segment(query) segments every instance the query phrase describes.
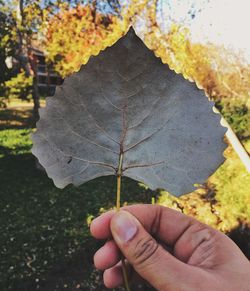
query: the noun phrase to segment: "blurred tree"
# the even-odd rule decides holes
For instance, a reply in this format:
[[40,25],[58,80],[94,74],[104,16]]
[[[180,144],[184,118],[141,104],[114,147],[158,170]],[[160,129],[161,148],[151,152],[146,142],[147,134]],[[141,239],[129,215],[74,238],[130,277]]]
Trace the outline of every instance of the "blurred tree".
[[0,46],[4,52],[4,62],[8,61],[9,65],[9,74],[5,74],[2,80],[2,88],[4,88],[3,96],[6,100],[10,97],[16,97],[24,99],[28,99],[32,96],[34,104],[34,116],[37,121],[38,116],[39,98],[35,85],[34,74],[30,61],[29,52],[32,40],[36,36],[38,32],[37,28],[39,24],[39,19],[41,16],[41,12],[39,15],[38,2],[40,1],[27,1],[27,3],[23,0],[13,0],[6,3],[0,3],[1,13],[5,20],[2,25],[4,26],[5,34],[1,39]]
[[33,85],[32,96],[34,104],[34,117],[36,122],[39,118],[38,110],[40,106],[38,90],[36,83],[35,77],[35,73],[32,67],[29,55],[29,50],[32,45],[31,42],[34,37],[35,31],[34,31],[39,25],[39,21],[42,13],[39,5],[39,1],[33,1],[25,7],[23,6],[25,5],[24,0],[18,0],[16,3],[16,29],[18,46],[18,50],[16,56],[19,62],[21,68],[25,73],[26,77],[33,77]]
[[101,50],[117,41],[126,31],[127,27],[122,20],[115,16],[110,14],[104,15],[97,11],[96,8],[91,5],[83,6],[79,5],[75,8],[71,8],[67,5],[61,6],[60,12],[50,20],[47,35],[46,44],[45,44],[48,55],[48,60],[55,64],[55,68],[63,77],[79,69],[81,65],[86,63],[91,55],[98,55]]
[[[12,42],[9,36],[11,33],[11,21],[8,17],[4,12],[5,11],[0,11],[0,65],[1,69],[0,80],[0,107],[5,106],[5,102],[6,98],[4,82],[10,78],[11,76],[11,70],[7,67],[6,60],[7,58],[12,56],[13,52],[13,48],[15,47],[15,43]],[[0,7],[4,5],[4,1],[0,1]]]
[[125,1],[123,5],[118,3],[122,1],[113,0],[109,1],[85,1],[85,5],[78,4],[73,8],[69,5],[65,3],[59,6],[61,10],[57,14],[50,18],[45,43],[48,61],[55,63],[55,69],[64,77],[78,70],[82,64],[86,64],[92,55],[98,55],[100,51],[113,44],[128,31],[131,24],[131,19],[133,15],[142,10],[147,1],[143,0],[137,1],[133,0]]
[[192,39],[190,29],[187,25],[173,22],[161,19],[170,25],[168,31],[163,31],[159,25],[157,0],[149,0],[150,5],[147,5],[141,13],[135,16],[133,23],[137,33],[147,46],[159,57],[175,71],[184,75],[184,77],[195,82],[205,90],[210,97],[216,101],[220,101],[223,98],[243,100],[246,103],[250,96],[250,65],[240,54],[226,48],[210,42],[204,43],[195,43]]
[[[12,97],[24,99],[33,99],[34,107],[34,119],[38,120],[39,116],[38,111],[40,104],[35,72],[32,66],[32,60],[31,53],[33,42],[41,43],[42,34],[47,18],[57,11],[60,4],[65,2],[69,3],[74,1],[65,1],[17,0],[11,0],[9,1],[0,1],[0,7],[1,11],[0,16],[0,61],[5,74],[1,74],[0,89],[1,104],[4,104],[4,101]],[[6,60],[9,65],[9,70],[6,65]]]

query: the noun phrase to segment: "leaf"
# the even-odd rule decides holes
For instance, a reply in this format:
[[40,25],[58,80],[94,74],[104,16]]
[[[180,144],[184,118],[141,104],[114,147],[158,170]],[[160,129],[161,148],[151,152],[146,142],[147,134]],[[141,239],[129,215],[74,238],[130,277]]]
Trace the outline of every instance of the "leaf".
[[194,189],[193,183],[202,183],[222,163],[224,159],[222,154],[225,148],[223,141],[225,130],[220,124],[220,117],[212,111],[213,103],[208,101],[204,93],[181,76],[174,73],[148,50],[132,30],[112,47],[107,49],[98,56],[93,58],[77,73],[66,79],[63,85],[58,88],[55,96],[47,99],[47,107],[40,112],[41,118],[37,125],[37,131],[33,136],[34,145],[32,150],[53,180],[56,186],[62,188],[71,183],[78,185],[100,176],[117,174],[119,163],[122,157],[122,175],[138,180],[146,184],[152,189],[163,188],[177,195],[189,192]]

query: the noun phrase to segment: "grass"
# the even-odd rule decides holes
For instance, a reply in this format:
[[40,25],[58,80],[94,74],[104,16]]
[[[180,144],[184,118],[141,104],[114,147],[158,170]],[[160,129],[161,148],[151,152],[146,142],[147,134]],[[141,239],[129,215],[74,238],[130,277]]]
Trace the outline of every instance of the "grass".
[[[31,145],[30,136],[32,129],[8,129],[0,131],[0,160],[1,166],[0,171],[0,183],[1,187],[0,204],[1,211],[0,218],[0,243],[1,247],[0,290],[23,290],[64,290],[91,290],[89,285],[93,285],[95,291],[99,283],[90,280],[90,275],[93,271],[92,256],[99,243],[90,237],[87,222],[90,218],[96,216],[103,207],[107,209],[113,207],[115,201],[116,185],[113,177],[108,177],[92,181],[78,188],[68,187],[63,190],[57,189],[47,177],[45,173],[36,168],[36,161],[30,152]],[[150,192],[142,189],[134,181],[126,179],[124,183],[123,192],[128,202],[143,201],[150,202],[151,197]],[[81,277],[74,280],[74,274],[69,278],[65,276],[57,278],[52,284],[52,286],[46,287],[49,278],[56,268],[62,268],[70,262],[77,260],[79,253],[82,258],[81,267],[79,262],[73,265],[79,265]]]
[[32,129],[18,129],[20,130],[12,129],[7,129],[0,132],[0,138],[1,142],[0,147],[1,151],[0,156],[1,158],[6,156],[7,155],[18,155],[30,153],[30,149],[32,145],[31,138],[30,140],[30,135],[32,131]]
[[[0,291],[56,291],[67,290],[71,291],[84,290],[105,290],[100,279],[100,274],[93,269],[92,256],[100,243],[90,237],[87,223],[101,211],[111,208],[115,203],[116,183],[113,177],[108,177],[95,180],[77,188],[70,186],[63,190],[57,189],[43,171],[37,169],[35,158],[30,154],[31,144],[30,135],[33,131],[31,113],[30,108],[20,106],[0,111],[0,126],[0,231],[1,260],[0,271]],[[227,231],[242,222],[245,226],[250,219],[249,202],[250,176],[243,167],[234,152],[229,148],[227,162],[213,175],[204,189],[199,193],[194,193],[179,200],[171,198],[166,192],[162,192],[158,199],[159,203],[179,209],[208,223]],[[142,202],[151,203],[151,197],[157,194],[143,188],[130,179],[124,179],[122,193],[128,203]],[[246,141],[246,147],[250,149],[250,140]],[[242,245],[246,246],[244,238]],[[224,222],[224,229],[220,224]]]

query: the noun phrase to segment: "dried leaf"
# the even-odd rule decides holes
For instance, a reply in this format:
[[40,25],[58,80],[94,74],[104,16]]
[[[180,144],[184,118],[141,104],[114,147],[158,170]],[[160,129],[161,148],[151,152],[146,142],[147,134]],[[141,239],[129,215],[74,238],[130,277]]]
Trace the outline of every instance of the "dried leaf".
[[145,46],[131,30],[127,35],[112,47],[107,49],[98,56],[93,58],[77,73],[66,79],[64,85],[58,88],[55,96],[47,99],[47,107],[41,110],[41,119],[37,125],[38,130],[33,136],[34,145],[33,152],[37,157],[57,186],[62,188],[71,183],[78,185],[97,177],[108,175],[116,175],[121,157],[123,157],[122,174],[145,183],[151,188],[164,188],[176,195],[180,195],[192,191],[195,183],[202,183],[222,163],[224,159],[222,154],[225,148],[223,141],[225,130],[220,124],[220,117],[212,111],[213,102],[209,102],[203,91],[199,90],[196,86],[170,70],[149,50]]

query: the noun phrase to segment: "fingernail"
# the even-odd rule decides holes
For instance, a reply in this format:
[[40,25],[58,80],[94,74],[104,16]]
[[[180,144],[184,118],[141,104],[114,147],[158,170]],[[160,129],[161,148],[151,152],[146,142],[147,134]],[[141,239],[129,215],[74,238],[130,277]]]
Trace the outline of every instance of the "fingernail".
[[121,242],[125,243],[131,240],[136,234],[138,230],[137,223],[136,219],[130,214],[125,211],[121,211],[115,215],[112,221],[112,233],[117,237],[118,237]]

